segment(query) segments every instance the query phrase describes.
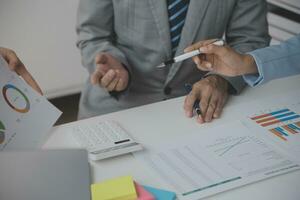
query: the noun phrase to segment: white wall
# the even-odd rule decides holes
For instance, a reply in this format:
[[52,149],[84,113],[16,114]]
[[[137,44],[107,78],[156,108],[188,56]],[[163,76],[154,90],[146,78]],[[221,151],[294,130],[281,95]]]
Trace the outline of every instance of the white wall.
[[15,50],[21,59],[39,83],[47,97],[56,97],[79,92],[87,76],[86,70],[81,66],[81,62],[79,50],[75,47],[76,39],[76,35],[75,28],[78,0],[0,0],[0,46],[7,47]]

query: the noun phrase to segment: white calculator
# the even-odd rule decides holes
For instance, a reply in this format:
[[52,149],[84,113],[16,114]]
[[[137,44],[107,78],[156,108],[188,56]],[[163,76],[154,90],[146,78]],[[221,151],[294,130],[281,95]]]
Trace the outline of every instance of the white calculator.
[[116,122],[114,121],[98,121],[100,122],[91,123],[74,127],[72,131],[73,135],[81,147],[85,148],[89,153],[90,159],[95,160],[99,160],[120,155],[129,153],[143,149],[142,145],[137,142],[130,137],[129,133]]

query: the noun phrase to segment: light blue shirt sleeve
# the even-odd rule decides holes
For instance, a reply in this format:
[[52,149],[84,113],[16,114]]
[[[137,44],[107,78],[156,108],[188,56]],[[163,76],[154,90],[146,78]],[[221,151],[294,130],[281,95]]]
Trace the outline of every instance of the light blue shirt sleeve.
[[293,75],[300,74],[300,33],[298,35],[278,45],[271,46],[266,48],[255,50],[249,53],[254,59],[256,63],[258,70],[258,74],[250,75],[244,75],[243,77],[246,83],[252,87],[263,84],[273,79],[275,79]]

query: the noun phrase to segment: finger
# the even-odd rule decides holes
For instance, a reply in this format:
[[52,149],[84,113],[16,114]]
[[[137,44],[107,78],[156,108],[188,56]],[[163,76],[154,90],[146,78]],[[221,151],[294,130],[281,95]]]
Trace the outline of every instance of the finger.
[[[203,124],[205,121],[203,117],[203,114],[201,110],[201,114],[197,116],[197,122],[201,124]],[[199,103],[199,108],[200,106],[200,101]]]
[[187,53],[191,51],[195,50],[195,49],[194,45],[192,45],[188,46],[188,47],[184,49],[184,53]]
[[216,96],[212,96],[212,98],[210,100],[209,105],[207,111],[205,115],[205,122],[210,122],[212,120],[213,116],[214,113],[217,106],[218,101],[218,97]]
[[116,76],[116,75],[115,71],[111,69],[111,70],[108,71],[102,78],[100,82],[100,84],[101,86],[106,88],[113,80]]
[[21,63],[21,64],[17,69],[17,74],[21,76],[25,81],[25,82],[29,85],[36,91],[40,94],[43,95],[43,93],[41,89],[33,77],[27,70],[25,66]]
[[106,87],[108,91],[112,91],[115,90],[117,84],[120,79],[116,76],[108,86]]
[[124,80],[124,78],[120,78],[118,81],[118,82],[115,88],[117,90],[115,91],[120,91],[124,90],[127,86],[127,82],[128,81]]
[[200,41],[189,46],[184,50],[185,53],[188,52],[198,49],[203,46],[210,44],[217,39],[209,39],[211,40],[206,40]]
[[197,68],[200,70],[205,71],[213,71],[213,64],[209,61],[204,61],[198,60],[200,61],[196,61],[201,63],[197,64]]
[[18,58],[14,51],[13,51],[9,49],[5,49],[1,51],[1,54],[4,59],[5,59],[9,66],[9,67],[12,71],[16,71],[18,66],[19,66],[21,62]]
[[197,122],[201,124],[205,123],[205,121],[202,115],[198,115],[200,116],[197,116]]
[[215,111],[213,117],[215,118],[219,118],[223,110],[224,106],[226,102],[226,99],[221,99],[220,102],[219,100]]
[[201,61],[199,57],[197,56],[193,56],[195,57],[192,57],[193,62],[197,65],[197,68],[200,68],[201,66]]
[[203,92],[205,93],[201,94],[200,104],[200,108],[202,113],[202,117],[205,118],[209,103],[210,97],[211,96],[210,92]]
[[191,91],[193,92],[191,92],[187,95],[185,100],[184,107],[185,113],[187,117],[192,117],[193,115],[193,106],[196,100],[197,100],[197,96],[195,92]]
[[201,66],[201,69],[201,70],[206,71],[212,71],[213,70],[213,66],[211,62],[207,61],[202,61],[201,65],[200,66],[200,67],[197,68],[200,68]]
[[199,50],[203,53],[208,54],[215,54],[221,56],[225,55],[227,51],[227,47],[223,46],[219,46],[212,44],[209,45],[201,47],[200,48]]
[[13,71],[14,71],[20,76],[23,78],[25,82],[29,85],[35,90],[42,95],[43,94],[41,89],[33,77],[28,71],[24,65],[17,56],[14,51],[10,50],[7,50],[5,54],[3,55],[4,59],[8,62],[9,68]]
[[101,79],[103,75],[103,73],[98,69],[96,69],[91,75],[91,76],[90,80],[93,85],[99,84]]

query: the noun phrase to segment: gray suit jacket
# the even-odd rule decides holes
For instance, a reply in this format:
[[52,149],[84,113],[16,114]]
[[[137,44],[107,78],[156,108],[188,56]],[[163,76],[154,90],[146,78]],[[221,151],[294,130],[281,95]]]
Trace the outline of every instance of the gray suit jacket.
[[[173,65],[167,68],[160,70],[155,69],[155,66],[166,60],[171,58],[171,44],[166,0],[81,0],[79,5],[77,31],[79,39],[77,45],[81,51],[83,64],[91,74],[95,68],[94,59],[96,54],[100,52],[108,52],[127,66],[131,79],[127,90],[116,99],[103,89],[98,86],[92,86],[88,80],[82,92],[79,113],[79,118],[84,118],[163,100],[166,99],[185,95],[184,83],[194,83],[200,80],[205,73],[197,69],[191,59]],[[224,34],[227,43],[232,47],[241,52],[246,52],[269,45],[269,38],[266,17],[266,0],[190,0],[188,12],[178,48],[176,54],[181,54],[184,48],[197,41],[214,38],[221,38]],[[237,93],[243,88],[244,84],[242,77],[226,78]]]

